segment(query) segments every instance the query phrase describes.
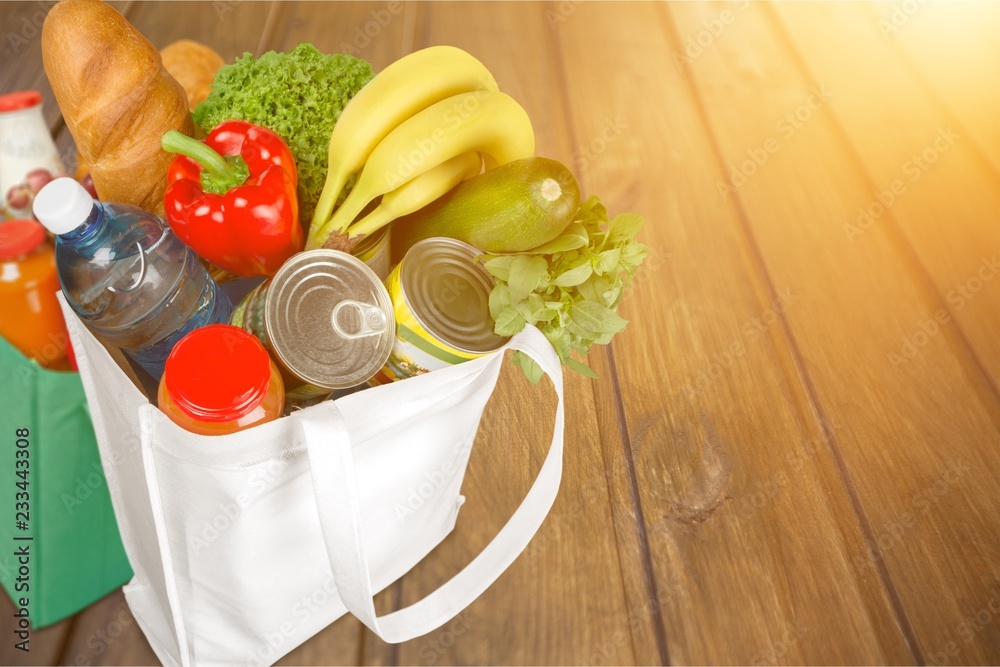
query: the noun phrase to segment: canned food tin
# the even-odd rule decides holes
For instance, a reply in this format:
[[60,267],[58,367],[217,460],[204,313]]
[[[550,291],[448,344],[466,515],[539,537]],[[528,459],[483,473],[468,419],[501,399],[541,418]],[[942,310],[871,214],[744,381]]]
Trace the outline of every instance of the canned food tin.
[[258,336],[283,372],[286,388],[286,404],[293,408],[298,404],[329,395],[335,391],[356,386],[371,378],[387,360],[394,340],[395,322],[391,300],[385,288],[373,271],[357,258],[339,251],[320,249],[295,254],[270,278],[248,294],[234,311],[232,323]]
[[395,339],[388,361],[382,370],[373,378],[373,382],[384,383],[407,378],[483,356],[501,347],[508,339],[496,335],[489,309],[489,296],[495,284],[491,276],[476,259],[481,253],[472,246],[457,240],[446,238],[430,238],[413,245],[387,279],[387,288],[392,299],[397,327]]
[[383,282],[387,279],[390,269],[390,227],[386,226],[375,232],[364,237],[354,250],[352,254],[370,267]]

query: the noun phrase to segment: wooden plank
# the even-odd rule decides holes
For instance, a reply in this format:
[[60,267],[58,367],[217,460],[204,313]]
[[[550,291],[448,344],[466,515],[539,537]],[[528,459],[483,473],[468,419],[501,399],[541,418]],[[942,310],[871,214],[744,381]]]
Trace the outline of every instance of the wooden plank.
[[367,60],[378,71],[413,50],[419,4],[414,3],[376,2],[283,2],[280,26],[275,31],[273,49],[290,50],[301,42],[310,42],[320,51],[326,53],[348,53]]
[[[718,196],[714,183],[723,177],[698,104],[674,59],[698,30],[673,31],[655,4],[586,3],[557,12],[552,18],[564,57],[571,120],[578,146],[587,158],[584,187],[602,193],[610,211],[635,210],[648,216],[643,236],[654,252],[652,263],[621,311],[634,328],[613,342],[614,361],[620,377],[629,450],[650,544],[670,659],[679,663],[907,662],[910,658],[885,591],[864,566],[869,554],[810,396],[804,391],[798,361],[792,352],[782,318],[803,308],[799,284],[786,279],[769,282],[735,208]],[[835,433],[842,425],[836,420],[825,427]],[[613,476],[625,476],[621,463]]]
[[290,652],[275,664],[282,665],[343,665],[368,664],[362,652],[362,633],[367,631],[357,619],[348,614],[316,634],[309,640]]
[[[894,368],[886,358],[921,321],[942,306],[940,295],[927,283],[925,269],[887,226],[872,226],[861,243],[849,244],[844,235],[843,224],[854,219],[858,203],[870,198],[874,185],[850,152],[835,115],[850,91],[807,77],[764,8],[750,2],[688,68],[706,112],[722,163],[742,178],[727,174],[731,197],[753,234],[773,283],[793,285],[802,298],[787,314],[790,330],[802,356],[808,390],[835,424],[834,443],[876,562],[866,573],[883,578],[916,661],[993,662],[1000,653],[994,632],[969,632],[967,642],[957,630],[990,604],[1000,572],[995,556],[1000,545],[997,498],[992,473],[1000,463],[997,399],[978,371],[968,347],[952,327],[941,327],[912,362]],[[695,35],[717,16],[718,8],[685,4],[670,7],[679,35]],[[923,96],[906,98],[908,110],[927,103]],[[839,46],[846,53],[856,42],[846,39]],[[893,82],[878,78],[879,84],[892,88]]]
[[269,2],[247,2],[232,0],[219,0],[215,2],[174,1],[166,4],[157,2],[139,2],[129,16],[130,21],[145,35],[156,48],[160,49],[179,39],[190,39],[203,43],[217,51],[226,63],[231,63],[245,52],[256,52],[273,4]]
[[966,137],[964,144],[974,142],[991,163],[994,171],[1000,175],[1000,125],[997,121],[996,109],[1000,106],[1000,90],[990,83],[996,79],[997,64],[1000,60],[1000,45],[996,40],[997,27],[1000,22],[1000,6],[992,2],[962,2],[958,3],[919,3],[907,6],[877,3],[868,7],[881,37],[905,56],[916,73],[936,94],[936,102],[946,107],[957,120]]
[[[1000,248],[996,226],[1000,215],[1000,178],[982,158],[975,141],[931,95],[870,18],[865,6],[851,2],[808,7],[784,3],[775,5],[812,78],[839,92],[831,111],[849,134],[851,149],[863,163],[873,188],[858,204],[854,215],[844,223],[845,239],[853,245],[864,243],[871,226],[882,226],[899,237],[900,246],[912,249],[940,298],[924,319],[914,322],[911,334],[897,345],[888,363],[897,368],[919,353],[920,329],[925,326],[932,336],[935,316],[940,310],[968,340],[995,388],[1000,384],[1000,351],[995,334],[1000,312],[1000,282],[991,280],[1000,270],[1000,261],[993,256]],[[1000,13],[978,29],[1000,30]],[[845,49],[842,35],[852,27],[851,47]],[[864,68],[864,77],[855,73]]]
[[[593,382],[566,372],[567,417],[565,470],[559,497],[540,533],[507,572],[459,617],[436,632],[399,646],[398,664],[552,664],[591,663],[655,664],[660,662],[653,631],[645,587],[631,583],[643,576],[639,548],[620,550],[618,544],[638,539],[631,503],[616,516],[611,510],[604,450],[621,450],[617,430],[608,430],[612,442],[606,442],[597,417],[596,390],[612,391],[609,369],[600,366],[601,380]],[[468,497],[454,534],[402,580],[402,604],[412,604],[453,575],[487,544],[520,502],[536,472],[551,432],[553,398],[545,385],[530,387],[515,369],[506,369],[483,419],[462,492]],[[567,111],[559,91],[559,70],[543,15],[544,5],[537,3],[431,3],[422,6],[417,47],[451,43],[477,56],[493,72],[501,87],[524,106],[535,127],[538,153],[572,164],[573,147],[563,124]]]
[[[995,395],[1000,373],[1000,354],[995,335],[1000,309],[1000,286],[989,280],[998,272],[996,222],[1000,215],[997,175],[983,159],[974,140],[939,102],[927,93],[927,89],[888,42],[874,29],[853,31],[849,50],[832,38],[852,26],[865,25],[869,14],[858,4],[842,4],[811,8],[782,5],[775,6],[812,79],[826,82],[839,93],[831,112],[847,130],[852,148],[863,162],[874,187],[865,207],[883,206],[885,214],[872,217],[905,247],[912,247],[938,297],[907,339],[914,345],[942,330],[954,330],[957,347],[967,340],[973,350],[969,362],[973,384]],[[995,597],[1000,602],[995,585],[983,584],[980,575],[990,580],[990,572],[980,570],[976,558],[966,558],[953,576],[961,583],[945,585],[955,589],[952,622],[941,625],[937,607],[913,612],[915,621],[940,629],[924,648],[934,662],[996,660],[1000,653],[1000,638],[987,632],[967,632],[966,619],[974,618]],[[983,534],[981,562],[1000,539],[1000,522],[994,521]],[[904,340],[889,364],[895,366],[911,362]],[[991,22],[969,27],[971,34],[1000,26],[1000,15]],[[864,66],[866,77],[843,76]],[[865,243],[865,237],[854,227],[855,243]],[[964,590],[978,590],[980,595],[965,599]],[[969,502],[979,506],[978,498],[970,494]]]
[[155,665],[160,663],[131,612],[121,590],[104,598],[76,616],[72,629],[66,640],[59,660],[49,664],[76,665]]

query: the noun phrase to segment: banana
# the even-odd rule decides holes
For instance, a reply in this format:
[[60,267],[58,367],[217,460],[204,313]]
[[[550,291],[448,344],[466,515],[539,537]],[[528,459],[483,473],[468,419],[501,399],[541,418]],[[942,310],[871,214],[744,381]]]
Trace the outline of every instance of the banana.
[[478,90],[497,91],[498,87],[494,77],[477,59],[460,49],[450,46],[433,46],[413,53],[394,62],[382,71],[350,100],[336,123],[331,136],[328,155],[329,172],[312,220],[312,227],[316,228],[329,219],[334,205],[349,177],[360,169],[375,146],[391,131],[408,118],[431,105],[454,95]]
[[515,160],[533,156],[535,145],[534,134],[527,114],[516,101],[504,93],[479,91],[454,96],[430,106],[404,122],[386,136],[370,154],[351,192],[327,224],[320,228],[317,238],[325,238],[333,231],[345,232],[364,207],[377,197],[393,190],[461,153],[476,151],[482,154],[487,170]]
[[373,211],[357,222],[350,226],[350,237],[374,232],[395,219],[416,211],[436,200],[463,181],[479,174],[482,167],[482,157],[476,152],[466,152],[448,160],[383,196],[381,202]]

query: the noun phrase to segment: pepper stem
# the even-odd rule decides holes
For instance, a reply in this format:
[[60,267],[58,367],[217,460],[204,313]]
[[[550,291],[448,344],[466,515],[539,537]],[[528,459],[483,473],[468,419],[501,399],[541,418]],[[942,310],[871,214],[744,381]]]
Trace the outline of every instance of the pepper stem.
[[203,168],[201,175],[202,189],[206,192],[221,195],[233,188],[242,185],[249,177],[249,169],[241,156],[223,156],[206,144],[174,130],[169,130],[161,137],[161,145],[164,151],[183,155],[199,163]]

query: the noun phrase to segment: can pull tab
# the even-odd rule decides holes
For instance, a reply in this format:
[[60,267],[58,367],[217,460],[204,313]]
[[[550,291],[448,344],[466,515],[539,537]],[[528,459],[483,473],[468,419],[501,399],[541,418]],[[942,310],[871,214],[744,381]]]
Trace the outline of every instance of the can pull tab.
[[[386,315],[383,310],[376,306],[352,300],[342,300],[334,307],[331,318],[334,330],[342,337],[346,339],[357,339],[380,334],[386,330],[388,322]],[[361,323],[360,328],[354,332],[349,332],[343,329],[339,321],[340,312],[347,307],[353,307],[357,309],[360,315]]]

